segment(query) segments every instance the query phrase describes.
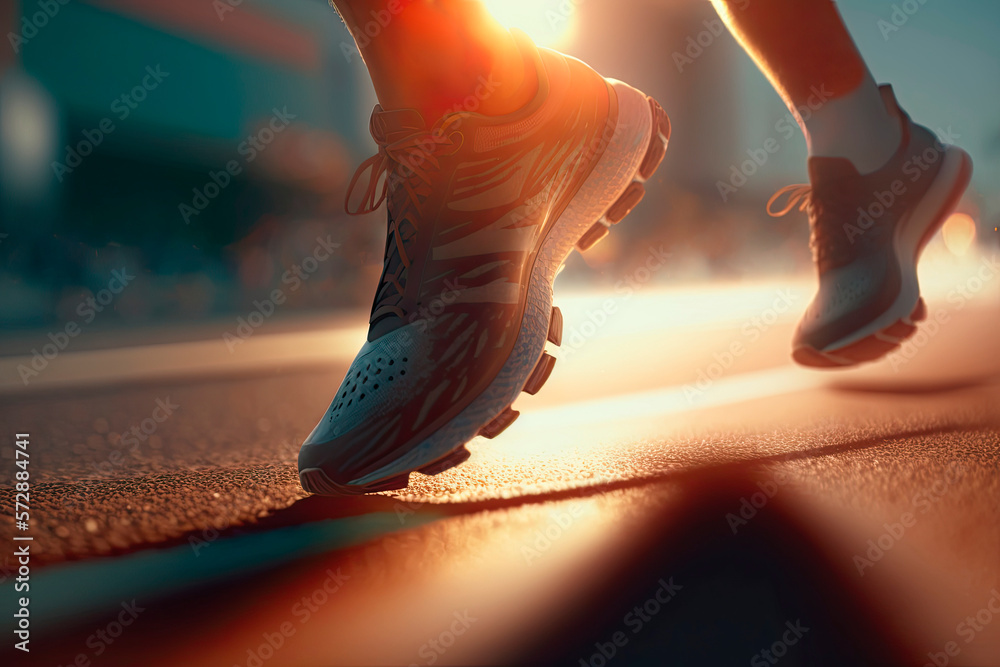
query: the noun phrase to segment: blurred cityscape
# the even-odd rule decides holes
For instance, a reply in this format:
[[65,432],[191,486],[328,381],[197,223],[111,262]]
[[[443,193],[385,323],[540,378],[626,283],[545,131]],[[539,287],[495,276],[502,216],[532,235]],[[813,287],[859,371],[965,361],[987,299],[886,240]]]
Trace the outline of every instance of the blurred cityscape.
[[[363,64],[336,13],[322,0],[5,0],[0,5],[0,26],[7,42],[0,50],[0,326],[6,335],[67,322],[97,312],[101,328],[148,328],[245,314],[277,288],[286,288],[282,315],[366,311],[381,269],[385,229],[384,212],[353,219],[342,213],[345,187],[356,165],[375,150],[366,129],[374,96]],[[763,205],[778,187],[805,179],[805,144],[779,99],[715,16],[708,1],[654,0],[605,1],[496,0],[488,4],[502,21],[527,31],[539,44],[561,49],[590,63],[606,76],[625,80],[659,99],[673,120],[674,134],[664,167],[631,220],[585,257],[574,257],[559,284],[612,285],[654,246],[668,250],[673,264],[655,279],[687,282],[809,272],[808,227],[803,217],[768,218]],[[901,101],[920,122],[953,136],[976,160],[975,183],[960,207],[975,243],[996,244],[1000,202],[1000,5],[990,0],[928,3],[912,14],[894,15],[897,4],[854,0],[839,5],[879,81],[893,81]],[[325,260],[302,263],[323,244],[336,249]],[[754,161],[770,138],[777,141],[779,152]]]

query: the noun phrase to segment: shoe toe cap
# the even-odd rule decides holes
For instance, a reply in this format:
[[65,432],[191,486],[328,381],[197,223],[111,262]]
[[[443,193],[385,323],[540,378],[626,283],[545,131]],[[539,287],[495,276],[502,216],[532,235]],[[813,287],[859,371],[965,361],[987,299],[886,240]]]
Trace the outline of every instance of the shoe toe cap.
[[430,367],[429,346],[414,326],[409,325],[397,329],[373,341],[366,341],[352,363],[335,396],[323,417],[306,440],[305,445],[328,443],[359,429],[388,424],[413,397],[419,394]]
[[884,261],[858,262],[830,271],[821,278],[819,291],[804,313],[796,332],[794,342],[796,347],[808,346],[818,350],[823,350],[861,328],[891,306],[899,291],[899,278]]

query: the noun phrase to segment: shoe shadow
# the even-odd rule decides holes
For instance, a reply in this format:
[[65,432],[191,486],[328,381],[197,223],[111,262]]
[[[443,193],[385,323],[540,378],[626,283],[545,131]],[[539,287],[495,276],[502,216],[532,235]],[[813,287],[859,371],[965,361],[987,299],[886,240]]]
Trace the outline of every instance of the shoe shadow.
[[617,480],[507,498],[495,498],[470,501],[438,503],[405,503],[390,496],[362,496],[347,498],[309,496],[255,524],[253,529],[266,529],[296,525],[311,521],[339,518],[372,512],[395,511],[402,503],[416,514],[428,511],[442,518],[484,511],[502,510],[528,505],[588,498],[611,492],[676,482],[707,473],[724,474],[753,472],[772,464],[813,459],[880,447],[888,442],[902,438],[917,438],[980,430],[989,427],[999,427],[1000,423],[982,423],[978,424],[945,425],[919,429],[900,430],[890,434],[781,454],[671,471],[633,478]]
[[844,393],[867,394],[928,395],[952,393],[972,389],[986,387],[1000,382],[1000,378],[995,375],[988,375],[941,381],[885,381],[869,380],[865,381],[853,380],[837,380],[826,385],[831,390]]

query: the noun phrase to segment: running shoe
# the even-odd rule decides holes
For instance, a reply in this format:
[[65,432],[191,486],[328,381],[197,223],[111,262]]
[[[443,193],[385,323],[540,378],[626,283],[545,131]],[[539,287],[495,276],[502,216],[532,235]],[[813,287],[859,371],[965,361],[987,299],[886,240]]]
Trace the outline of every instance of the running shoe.
[[[465,444],[478,434],[493,439],[519,415],[511,406],[522,391],[534,395],[550,375],[556,359],[545,351],[546,343],[560,345],[563,317],[552,304],[553,280],[572,249],[586,250],[609,232],[643,198],[644,184],[663,159],[670,131],[669,119],[654,100],[624,83],[603,78],[581,61],[534,46],[524,34],[514,34],[522,53],[537,70],[538,90],[533,102],[507,116],[492,117],[475,113],[476,97],[429,126],[416,110],[374,110],[369,127],[379,152],[361,165],[348,191],[348,212],[368,212],[387,202],[388,228],[383,270],[372,308],[368,336],[325,414],[299,450],[300,481],[306,491],[328,495],[360,494],[407,487],[411,473],[437,474],[469,458]],[[350,192],[367,178],[360,205],[352,209]],[[489,82],[484,80],[482,94],[488,94]]]
[[[808,214],[811,226],[811,245],[819,276],[819,290],[800,321],[793,342],[793,359],[801,365],[822,368],[847,367],[879,359],[903,343],[927,315],[917,279],[917,263],[925,246],[957,205],[971,178],[972,161],[964,150],[941,142],[929,129],[914,123],[898,104],[891,86],[880,86],[884,104],[903,126],[902,146],[884,167],[873,173],[861,176],[850,162],[842,158],[811,157],[808,165],[811,185],[791,185],[778,191],[767,205],[772,216],[784,215],[797,205]],[[773,204],[787,194],[788,200],[783,210],[772,211]]]

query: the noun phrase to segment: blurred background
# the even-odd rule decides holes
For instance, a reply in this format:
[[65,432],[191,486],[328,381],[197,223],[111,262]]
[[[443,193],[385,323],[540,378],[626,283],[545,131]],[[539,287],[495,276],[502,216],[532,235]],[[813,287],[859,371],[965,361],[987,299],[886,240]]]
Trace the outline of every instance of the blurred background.
[[[311,252],[321,234],[342,245],[281,306],[281,319],[307,318],[319,313],[367,310],[380,271],[384,239],[384,212],[352,219],[342,213],[345,187],[356,165],[375,150],[366,128],[374,97],[364,65],[336,13],[320,0],[5,0],[0,3],[0,27],[7,43],[0,51],[0,322],[3,354],[30,354],[21,339],[30,331],[78,318],[79,305],[108,285],[112,270],[124,268],[137,277],[94,319],[95,330],[128,329],[131,339],[190,335],[191,322],[231,321],[279,286],[284,273]],[[768,218],[763,205],[778,187],[805,180],[805,144],[776,94],[717,20],[710,3],[699,0],[491,0],[487,3],[502,21],[527,31],[538,43],[566,51],[658,98],[672,118],[674,132],[664,167],[630,222],[582,258],[574,255],[560,285],[610,285],[661,243],[671,254],[671,266],[654,277],[657,282],[698,282],[811,272],[804,217]],[[892,3],[845,0],[839,6],[878,80],[892,82],[902,103],[919,122],[956,137],[976,162],[974,183],[953,220],[928,252],[943,262],[997,240],[1000,202],[1000,4],[989,0],[926,3],[895,30]],[[772,137],[781,147],[763,166],[743,165]],[[747,182],[722,196],[719,183],[736,184],[742,170]],[[87,335],[80,347],[102,346],[102,337]]]

